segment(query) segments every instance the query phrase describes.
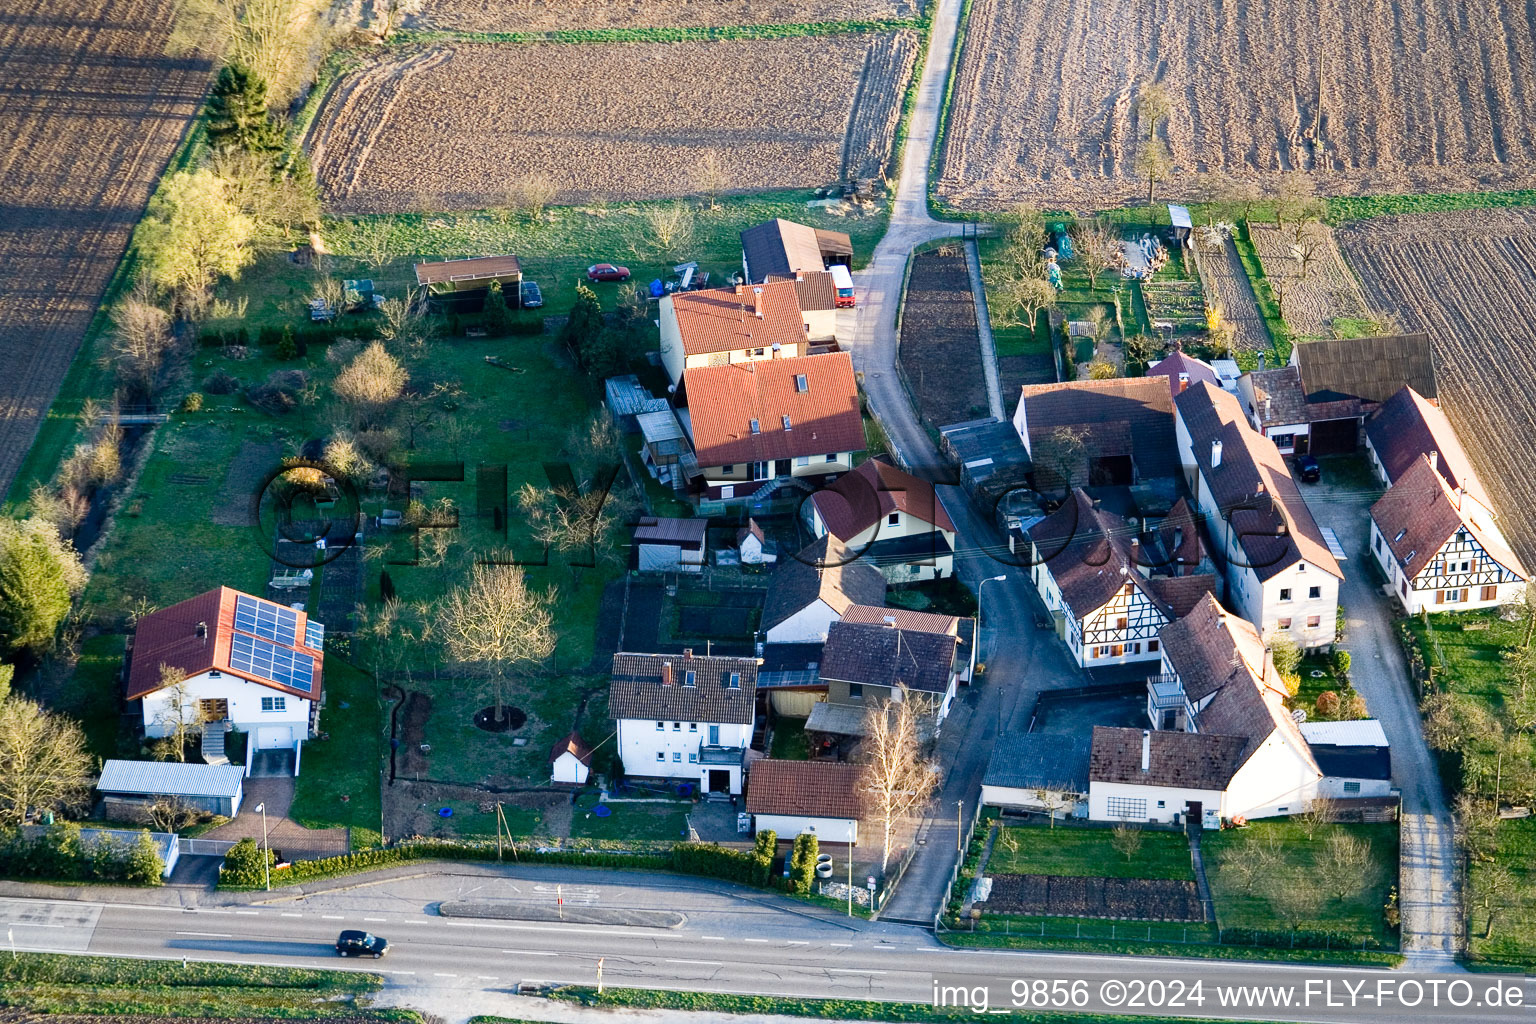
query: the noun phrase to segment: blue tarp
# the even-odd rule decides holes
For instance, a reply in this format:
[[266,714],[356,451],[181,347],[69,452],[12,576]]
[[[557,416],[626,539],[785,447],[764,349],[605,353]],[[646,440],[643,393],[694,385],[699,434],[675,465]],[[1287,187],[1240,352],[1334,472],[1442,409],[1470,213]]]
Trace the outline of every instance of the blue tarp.
[[654,279],[649,286],[650,296],[659,298],[664,295],[665,291],[664,285],[660,279]]

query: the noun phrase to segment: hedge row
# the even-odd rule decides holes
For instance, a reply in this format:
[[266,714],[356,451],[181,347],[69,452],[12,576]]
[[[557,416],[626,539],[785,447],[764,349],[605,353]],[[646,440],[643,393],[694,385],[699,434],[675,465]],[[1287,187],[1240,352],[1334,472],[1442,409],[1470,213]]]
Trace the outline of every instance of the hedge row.
[[[506,846],[500,858],[509,862],[555,864],[649,870],[669,870],[767,888],[774,884],[772,864],[776,838],[772,831],[760,832],[753,852],[741,852],[706,843],[680,843],[670,850],[651,853],[536,849]],[[496,843],[425,840],[316,860],[295,862],[278,870],[271,853],[266,853],[274,884],[286,885],[338,876],[426,859],[493,861],[499,859]],[[264,887],[263,851],[253,839],[242,839],[227,853],[218,885],[228,890]]]
[[1358,949],[1378,951],[1391,949],[1373,936],[1339,932],[1302,930],[1294,931],[1275,931],[1240,928],[1226,928],[1219,931],[1218,944],[1275,948],[1323,949]]
[[[378,336],[377,325],[371,321],[355,320],[343,324],[313,325],[294,329],[269,325],[261,328],[254,337],[254,343],[262,347],[276,347],[282,342],[285,332],[290,335],[301,352],[312,346],[325,346],[341,339],[372,339]],[[202,331],[198,336],[198,342],[201,347],[252,346],[253,336],[247,328],[242,326],[234,329],[218,330],[211,329]]]
[[0,831],[0,877],[45,879],[52,881],[88,881],[121,882],[134,885],[155,886],[162,884],[163,861],[147,832],[141,832],[134,842],[128,843],[109,835],[84,839],[79,825],[61,822],[30,834],[17,826]]

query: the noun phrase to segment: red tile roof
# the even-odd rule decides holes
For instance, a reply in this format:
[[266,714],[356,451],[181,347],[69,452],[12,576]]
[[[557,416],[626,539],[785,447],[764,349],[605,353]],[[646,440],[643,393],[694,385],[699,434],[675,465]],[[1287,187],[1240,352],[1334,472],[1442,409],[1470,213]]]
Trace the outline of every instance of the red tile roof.
[[1485,504],[1489,503],[1480,481],[1443,410],[1406,385],[1385,402],[1366,422],[1366,433],[1390,480],[1395,481],[1412,467],[1421,457],[1433,451],[1439,454],[1437,468],[1452,488],[1463,487]]
[[[1169,378],[1170,392],[1172,397],[1176,398],[1180,391],[1200,381],[1207,381],[1219,385],[1219,379],[1210,365],[1181,351],[1175,351],[1168,356],[1147,368],[1145,377],[1163,376]],[[1181,387],[1180,374],[1185,375],[1184,387]]]
[[[790,280],[758,285],[713,289],[675,294],[662,301],[671,303],[685,355],[695,355],[759,348],[771,350],[773,345],[802,346],[806,343],[806,329],[794,282]],[[758,297],[755,291],[761,288],[762,317],[757,316]]]
[[[684,383],[698,464],[704,467],[863,450],[865,443],[857,390],[850,356],[844,352],[794,358],[757,360],[720,366],[690,368],[684,371]],[[797,390],[797,377],[805,376],[806,391]],[[758,421],[758,433],[751,432],[752,420]]]
[[1431,465],[1426,456],[1421,456],[1411,467],[1399,475],[1393,485],[1371,508],[1371,516],[1407,577],[1415,578],[1459,529],[1465,526],[1491,559],[1525,579],[1526,573],[1521,563],[1487,522],[1476,504],[1464,514],[1461,508],[1462,500]]
[[933,484],[903,471],[882,458],[872,458],[851,473],[843,476],[831,486],[813,494],[811,499],[827,528],[841,540],[848,541],[869,528],[882,522],[891,512],[900,511],[943,531],[954,532],[955,528]]
[[823,311],[836,309],[836,288],[830,272],[822,271],[812,271],[793,274],[770,274],[767,278],[767,282],[794,281],[796,294],[802,311]]
[[572,732],[557,742],[553,747],[550,754],[549,761],[553,763],[566,753],[571,753],[583,764],[590,766],[594,751],[583,742],[578,733]]
[[[134,633],[130,670],[125,696],[127,700],[137,700],[160,689],[160,665],[181,669],[189,677],[215,669],[304,699],[320,699],[324,655],[303,645],[308,618],[304,611],[296,611],[298,642],[290,648],[315,658],[312,690],[306,691],[233,668],[230,663],[231,640],[234,635],[235,600],[242,595],[268,604],[275,603],[222,586],[141,618]],[[205,626],[205,636],[199,636],[199,625]]]
[[[863,802],[860,798],[862,767],[858,765],[820,761],[803,761],[764,759],[752,764],[749,772],[746,801],[748,813],[799,816],[859,819]],[[834,834],[821,837],[830,842],[839,839]]]
[[889,624],[898,629],[910,632],[926,632],[953,636],[957,635],[959,619],[954,616],[899,608],[867,605],[851,605],[841,613],[841,621],[852,623]]

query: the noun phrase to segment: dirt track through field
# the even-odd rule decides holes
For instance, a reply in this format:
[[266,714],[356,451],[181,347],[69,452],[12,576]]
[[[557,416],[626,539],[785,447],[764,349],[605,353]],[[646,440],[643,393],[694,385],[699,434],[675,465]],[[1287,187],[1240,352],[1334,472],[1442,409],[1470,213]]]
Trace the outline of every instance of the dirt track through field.
[[922,0],[603,0],[597,3],[583,0],[428,0],[423,20],[431,26],[474,31],[543,31],[576,29],[818,23],[851,20],[866,21],[917,17],[921,12]]
[[1136,117],[1136,102],[1146,81],[1158,80],[1170,94],[1172,113],[1159,130],[1169,145],[1177,173],[1162,189],[1171,195],[1189,187],[1177,178],[1211,170],[1273,177],[1295,168],[1313,175],[1325,194],[1528,186],[1536,177],[1536,90],[1528,73],[1536,64],[1536,20],[1524,0],[1442,4],[1433,0],[1332,0],[1319,5],[1293,0],[1066,0],[1042,4],[1023,0],[975,0],[955,86],[939,194],[966,207],[999,206],[1025,199],[1070,205],[1119,204],[1136,192],[1134,158],[1148,129]]
[[1397,315],[1404,331],[1428,330],[1434,344],[1440,401],[1501,515],[1501,529],[1527,568],[1536,567],[1536,479],[1530,471],[1530,455],[1536,448],[1536,347],[1532,343],[1532,325],[1536,323],[1536,211],[1482,211],[1383,218],[1346,225],[1337,234],[1341,249],[1362,280],[1368,300],[1375,308]]
[[0,498],[5,494],[55,396],[142,209],[196,109],[211,72],[205,60],[164,56],[174,4],[171,0],[96,0],[87,14],[66,0],[0,0],[0,193],[4,197],[0,223],[0,453]]
[[677,43],[549,45],[471,44],[436,47],[386,58],[342,80],[327,100],[308,141],[317,174],[331,208],[346,212],[389,212],[419,208],[477,209],[500,204],[521,177],[542,172],[559,188],[558,203],[638,199],[698,194],[700,161],[707,151],[716,153],[731,192],[818,186],[851,174],[872,175],[889,156],[902,96],[915,59],[916,33],[902,31],[774,40],[733,40]]

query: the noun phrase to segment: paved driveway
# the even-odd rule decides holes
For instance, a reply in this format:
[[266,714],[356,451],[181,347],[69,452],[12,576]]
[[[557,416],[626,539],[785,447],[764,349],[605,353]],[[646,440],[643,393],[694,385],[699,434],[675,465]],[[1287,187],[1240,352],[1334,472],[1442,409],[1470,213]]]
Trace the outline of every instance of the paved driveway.
[[1318,485],[1299,484],[1317,523],[1334,530],[1348,556],[1340,599],[1348,616],[1344,646],[1352,655],[1350,675],[1355,688],[1365,697],[1372,716],[1380,721],[1391,746],[1394,782],[1402,791],[1401,905],[1403,918],[1403,947],[1411,968],[1445,969],[1445,962],[1464,948],[1463,920],[1459,910],[1458,863],[1451,815],[1443,796],[1436,765],[1425,742],[1409,674],[1396,638],[1387,600],[1375,587],[1375,578],[1367,564],[1368,510],[1380,492],[1358,488],[1356,480],[1335,481],[1325,468],[1326,481]]
[[245,780],[243,798],[239,815],[229,823],[207,833],[203,838],[226,841],[236,841],[249,837],[260,843],[263,838],[263,816],[255,810],[258,805],[265,805],[266,838],[272,849],[280,851],[285,859],[316,859],[344,854],[349,851],[349,837],[347,828],[307,829],[287,817],[294,795],[295,779],[290,776],[250,777]]

